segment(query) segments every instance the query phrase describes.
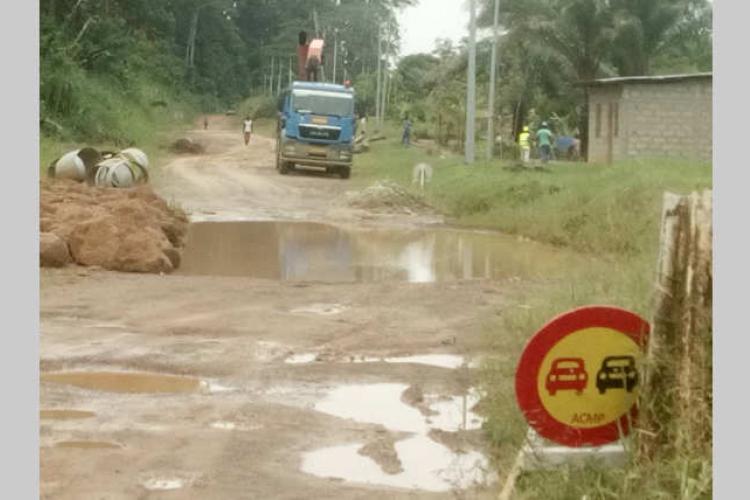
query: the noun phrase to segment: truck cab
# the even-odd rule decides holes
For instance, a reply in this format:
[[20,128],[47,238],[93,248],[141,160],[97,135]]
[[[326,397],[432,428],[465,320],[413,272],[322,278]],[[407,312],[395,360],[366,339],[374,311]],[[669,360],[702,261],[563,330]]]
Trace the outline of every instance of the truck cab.
[[295,81],[280,97],[278,105],[277,147],[276,168],[283,176],[296,166],[312,167],[325,169],[329,173],[337,173],[343,178],[349,178],[351,172],[356,122],[354,114],[354,90],[346,86],[328,83]]

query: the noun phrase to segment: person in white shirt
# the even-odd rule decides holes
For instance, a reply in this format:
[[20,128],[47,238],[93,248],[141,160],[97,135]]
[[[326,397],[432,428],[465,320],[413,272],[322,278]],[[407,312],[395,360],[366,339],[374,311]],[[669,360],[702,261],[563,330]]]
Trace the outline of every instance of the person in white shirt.
[[252,121],[249,116],[246,116],[246,117],[243,123],[243,129],[245,145],[247,146],[250,140],[252,132]]

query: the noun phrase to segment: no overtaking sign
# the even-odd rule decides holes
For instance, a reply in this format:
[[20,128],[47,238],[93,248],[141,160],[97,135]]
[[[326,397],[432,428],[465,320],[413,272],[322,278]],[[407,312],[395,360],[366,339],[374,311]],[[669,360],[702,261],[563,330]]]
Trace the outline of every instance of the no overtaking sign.
[[516,394],[518,403],[529,424],[542,437],[570,447],[597,446],[613,442],[628,434],[637,413],[637,401],[641,380],[639,370],[650,329],[648,322],[631,312],[619,308],[604,306],[583,307],[561,315],[545,325],[528,343],[521,357],[516,373]]

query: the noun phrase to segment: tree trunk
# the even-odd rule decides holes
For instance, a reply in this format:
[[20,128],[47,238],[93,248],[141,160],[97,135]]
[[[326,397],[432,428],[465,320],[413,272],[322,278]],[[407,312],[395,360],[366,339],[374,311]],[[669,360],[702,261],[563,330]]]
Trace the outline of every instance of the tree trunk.
[[470,11],[469,57],[467,70],[466,121],[465,130],[466,134],[465,155],[465,163],[472,164],[475,162],[475,123],[476,101],[476,17],[475,0],[470,0],[469,6]]
[[193,68],[194,66],[195,45],[196,41],[200,7],[196,7],[192,15],[191,20],[186,49],[186,53],[185,64],[187,68]]
[[493,42],[491,52],[490,77],[489,88],[488,111],[488,136],[486,154],[486,160],[490,161],[494,155],[495,136],[494,125],[495,108],[494,104],[495,100],[496,68],[499,18],[499,0],[495,0],[494,7],[493,36]]

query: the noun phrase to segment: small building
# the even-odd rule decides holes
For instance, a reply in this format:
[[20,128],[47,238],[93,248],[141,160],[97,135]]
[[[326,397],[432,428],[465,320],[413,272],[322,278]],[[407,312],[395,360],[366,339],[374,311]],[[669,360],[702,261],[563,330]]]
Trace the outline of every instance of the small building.
[[636,158],[672,157],[711,161],[712,154],[712,73],[660,76],[607,78],[582,83],[588,90],[589,118],[588,162],[605,163]]

